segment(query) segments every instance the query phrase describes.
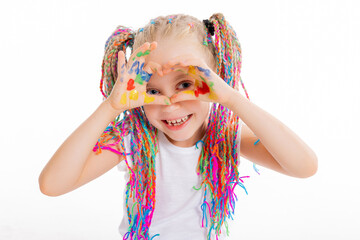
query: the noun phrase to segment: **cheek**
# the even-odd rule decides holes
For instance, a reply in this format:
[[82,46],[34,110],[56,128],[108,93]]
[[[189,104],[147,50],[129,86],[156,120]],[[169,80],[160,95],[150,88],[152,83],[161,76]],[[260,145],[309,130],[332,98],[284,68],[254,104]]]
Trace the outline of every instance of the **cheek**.
[[153,119],[156,117],[158,110],[156,106],[154,105],[144,105],[143,108],[146,116],[150,123],[153,123]]
[[200,102],[198,105],[199,111],[200,111],[202,115],[207,115],[210,109],[210,102]]
[[210,104],[209,102],[205,102],[197,100],[194,100],[190,101],[185,101],[184,103],[186,102],[189,109],[191,109],[191,112],[197,113],[198,116],[204,116],[204,117],[208,116],[208,114],[210,110]]

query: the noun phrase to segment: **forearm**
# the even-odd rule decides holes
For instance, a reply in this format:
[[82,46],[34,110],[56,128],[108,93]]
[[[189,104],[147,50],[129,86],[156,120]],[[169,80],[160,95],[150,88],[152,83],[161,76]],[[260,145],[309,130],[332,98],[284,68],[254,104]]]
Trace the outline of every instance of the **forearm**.
[[41,189],[47,191],[51,189],[67,189],[75,184],[83,170],[87,159],[101,134],[112,120],[116,118],[116,113],[107,102],[102,102],[92,115],[80,125],[63,143],[54,154],[42,171],[39,178],[39,184]]
[[234,90],[228,102],[223,105],[227,107],[233,111],[236,115],[240,117],[245,124],[249,127],[260,140],[264,146],[284,170],[293,176],[302,177],[312,175],[317,168],[317,157],[310,147],[304,142],[292,131],[285,125],[277,119],[250,101],[239,92]]

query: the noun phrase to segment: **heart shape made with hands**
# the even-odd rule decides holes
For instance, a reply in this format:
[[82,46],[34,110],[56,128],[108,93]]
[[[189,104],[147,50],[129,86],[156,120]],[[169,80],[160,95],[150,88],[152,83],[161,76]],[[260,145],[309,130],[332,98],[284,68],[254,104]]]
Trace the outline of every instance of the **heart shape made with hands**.
[[174,103],[187,100],[198,100],[210,102],[224,103],[229,97],[230,92],[228,92],[233,90],[225,81],[214,72],[204,63],[201,60],[192,58],[194,59],[176,60],[172,60],[167,63],[162,65],[154,64],[158,67],[154,70],[161,76],[162,76],[171,72],[180,72],[185,75],[189,76],[189,80],[193,81],[193,85],[190,89],[184,90],[174,94],[170,97],[171,103]]
[[[119,51],[118,56],[118,80],[115,84],[108,99],[111,105],[115,109],[123,110],[124,108],[129,109],[141,106],[147,104],[152,104],[169,105],[178,102],[188,100],[198,100],[210,102],[216,102],[221,104],[229,98],[233,89],[206,64],[203,59],[195,57],[192,54],[177,56],[166,63],[162,65],[148,58],[152,50],[156,49],[157,44],[154,42],[152,43],[145,43],[135,51],[131,55],[127,63],[125,59],[125,55],[123,51]],[[177,92],[170,97],[165,96],[161,94],[148,94],[147,84],[154,73],[161,76],[178,70],[191,85]]]

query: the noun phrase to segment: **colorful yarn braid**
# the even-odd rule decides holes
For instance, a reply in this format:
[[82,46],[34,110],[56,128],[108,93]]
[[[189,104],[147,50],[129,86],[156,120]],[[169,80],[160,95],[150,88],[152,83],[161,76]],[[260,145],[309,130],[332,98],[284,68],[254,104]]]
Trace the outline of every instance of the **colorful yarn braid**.
[[[208,238],[209,240],[213,229],[217,238],[221,233],[221,227],[225,224],[227,236],[229,234],[228,229],[227,218],[232,218],[235,208],[235,198],[237,198],[234,192],[235,185],[239,185],[247,192],[242,179],[249,176],[239,177],[238,168],[238,157],[236,151],[238,147],[236,143],[238,128],[239,117],[233,114],[231,110],[216,103],[213,103],[211,112],[209,118],[209,122],[206,136],[202,152],[200,157],[197,172],[203,176],[203,178],[200,188],[193,188],[197,191],[203,187],[205,192],[204,196],[204,200],[201,208],[203,212],[203,221],[202,226],[204,226],[204,219],[206,219],[206,227],[208,227],[207,212],[211,219],[209,226]],[[215,29],[214,42],[216,53],[217,74],[224,79],[226,83],[235,89],[239,91],[239,79],[247,97],[249,97],[240,77],[241,65],[241,48],[235,33],[231,27],[225,20],[222,14],[215,14],[209,19],[213,24]],[[210,205],[207,201],[207,194],[210,194]],[[208,33],[207,40],[208,43],[211,38]]]
[[[119,115],[104,131],[94,149],[98,154],[103,149],[110,150],[122,156],[129,170],[130,179],[126,186],[126,203],[129,228],[123,239],[152,239],[159,235],[149,236],[149,231],[155,207],[156,172],[155,165],[155,157],[158,152],[157,129],[150,124],[145,115],[143,107],[128,110]],[[202,184],[194,190],[204,189],[204,200],[201,206],[203,213],[203,220],[202,227],[204,227],[204,219],[209,230],[208,235],[209,240],[213,229],[217,238],[221,233],[221,228],[225,224],[227,236],[228,232],[227,218],[231,218],[234,213],[236,196],[233,189],[238,185],[246,191],[242,179],[248,176],[239,177],[238,168],[238,156],[236,152],[238,148],[236,142],[239,119],[232,111],[218,104],[213,104],[201,154],[199,158],[197,173],[202,176]],[[144,41],[152,41],[159,31],[164,31],[164,35],[171,31],[178,31],[181,26],[192,31],[199,31],[209,42],[207,47],[216,53],[217,74],[228,84],[238,90],[240,81],[248,99],[249,98],[240,77],[241,61],[241,48],[234,31],[221,14],[214,14],[210,19],[215,28],[214,44],[212,39],[205,31],[201,22],[192,17],[184,15],[174,15],[153,19],[146,27],[142,28],[135,34],[132,30],[119,26],[106,42],[100,89],[105,99],[109,95],[117,77],[117,52],[121,50],[125,52],[128,47],[132,49],[134,41],[141,45]],[[131,152],[126,154],[123,137],[131,133]],[[126,160],[126,155],[132,155],[132,167]],[[129,207],[129,198],[135,203]]]
[[[124,239],[132,238],[139,239],[149,239],[149,230],[153,213],[155,208],[155,178],[155,157],[158,151],[158,147],[156,137],[157,130],[148,122],[142,108],[135,108],[123,112],[113,121],[109,125],[100,137],[93,150],[98,154],[104,149],[112,151],[122,156],[129,170],[129,181],[126,186],[126,199],[127,213],[129,225],[128,233],[124,237]],[[121,49],[126,54],[127,47],[132,50],[135,34],[132,30],[119,25],[106,42],[104,58],[102,65],[102,75],[100,83],[100,90],[105,100],[109,96],[117,78],[117,54]],[[131,153],[125,153],[124,139],[123,137],[131,132]],[[126,155],[132,155],[132,168],[127,161]],[[129,198],[132,198],[134,204],[131,209],[128,204]],[[118,150],[116,146],[120,146]]]

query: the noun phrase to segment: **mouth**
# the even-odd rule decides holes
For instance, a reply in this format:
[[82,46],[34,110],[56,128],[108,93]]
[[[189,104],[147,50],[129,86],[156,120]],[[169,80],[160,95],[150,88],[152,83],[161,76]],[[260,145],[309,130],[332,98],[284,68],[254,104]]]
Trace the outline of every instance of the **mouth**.
[[192,118],[193,114],[190,114],[186,116],[178,119],[170,120],[161,120],[169,129],[174,130],[179,130],[186,126],[191,118]]

